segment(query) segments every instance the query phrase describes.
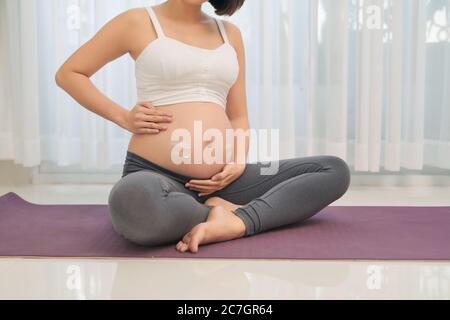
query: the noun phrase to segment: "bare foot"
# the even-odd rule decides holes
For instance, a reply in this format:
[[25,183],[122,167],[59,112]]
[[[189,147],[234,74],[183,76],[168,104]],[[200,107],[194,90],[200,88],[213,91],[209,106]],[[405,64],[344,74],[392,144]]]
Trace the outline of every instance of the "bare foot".
[[245,235],[246,228],[243,220],[229,210],[221,206],[215,206],[210,212],[207,221],[196,226],[177,244],[176,249],[181,252],[190,251],[197,254],[199,245],[220,242],[241,238]]

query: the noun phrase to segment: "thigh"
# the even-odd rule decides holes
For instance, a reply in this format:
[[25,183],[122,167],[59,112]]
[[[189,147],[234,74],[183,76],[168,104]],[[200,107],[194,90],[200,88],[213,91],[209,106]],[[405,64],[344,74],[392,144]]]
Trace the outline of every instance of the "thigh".
[[326,156],[311,156],[309,157],[286,159],[271,162],[269,167],[267,164],[255,163],[248,164],[242,176],[231,184],[226,188],[212,195],[220,197],[224,199],[240,205],[244,205],[261,196],[279,184],[292,178],[303,174],[321,171],[326,167]]

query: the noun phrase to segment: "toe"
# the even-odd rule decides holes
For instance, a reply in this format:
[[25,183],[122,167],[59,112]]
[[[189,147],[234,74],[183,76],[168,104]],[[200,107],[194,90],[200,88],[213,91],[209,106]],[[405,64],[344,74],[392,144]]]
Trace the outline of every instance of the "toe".
[[191,245],[190,243],[189,250],[193,253],[197,253],[198,251],[198,244],[196,244],[192,243]]
[[196,253],[198,252],[198,248],[201,237],[201,235],[199,234],[193,236],[190,243],[189,244],[189,250],[194,253]]
[[189,248],[188,244],[184,243],[181,245],[180,251],[184,253],[185,252],[189,249]]
[[191,239],[191,234],[190,232],[184,236],[182,240],[182,242],[187,243],[189,243]]
[[180,242],[178,242],[177,246],[176,244],[176,248],[179,252],[181,250],[183,243],[181,240]]

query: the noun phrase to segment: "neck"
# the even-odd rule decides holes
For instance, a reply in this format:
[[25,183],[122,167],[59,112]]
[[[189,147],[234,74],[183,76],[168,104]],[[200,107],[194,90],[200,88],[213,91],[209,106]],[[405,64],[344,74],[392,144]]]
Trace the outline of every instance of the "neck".
[[190,23],[195,23],[201,21],[203,18],[202,5],[189,4],[182,0],[168,0],[160,6],[165,10],[165,14],[168,18],[184,21]]

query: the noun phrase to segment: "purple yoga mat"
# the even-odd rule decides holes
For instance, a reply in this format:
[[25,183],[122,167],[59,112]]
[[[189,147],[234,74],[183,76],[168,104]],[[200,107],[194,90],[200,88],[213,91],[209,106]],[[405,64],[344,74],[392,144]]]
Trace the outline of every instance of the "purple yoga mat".
[[364,260],[450,260],[450,207],[397,207],[329,206],[307,221],[253,236],[232,241],[201,246],[198,254],[182,254],[176,251],[174,245],[151,248],[134,245],[115,233],[111,225],[107,205],[38,205],[27,202],[13,192],[0,197],[0,256],[71,257],[123,257],[146,258],[216,258],[239,259],[300,259],[333,260],[351,259]]

